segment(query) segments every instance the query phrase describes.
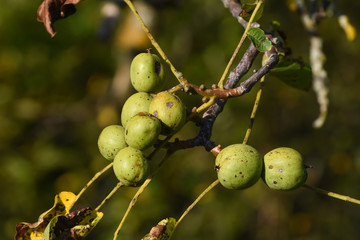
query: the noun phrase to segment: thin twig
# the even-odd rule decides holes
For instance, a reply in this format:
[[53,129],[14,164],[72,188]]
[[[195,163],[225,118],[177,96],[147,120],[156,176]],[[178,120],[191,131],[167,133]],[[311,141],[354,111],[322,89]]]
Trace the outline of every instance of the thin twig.
[[339,194],[325,190],[318,188],[310,186],[311,185],[304,184],[303,187],[304,187],[311,190],[324,195],[341,200],[347,202],[349,202],[360,205],[360,200],[347,196]]
[[106,197],[98,206],[98,207],[95,208],[96,211],[100,211],[99,210],[107,201],[109,199],[115,194],[117,190],[124,186],[121,182],[118,182],[117,184],[112,190]]
[[182,220],[193,208],[203,197],[219,183],[219,180],[217,179],[204,190],[196,199],[185,211],[182,215],[178,220],[176,223],[175,228],[175,229]]
[[224,81],[237,55],[239,51],[247,36],[247,34],[251,26],[252,21],[253,23],[254,18],[260,7],[263,3],[263,1],[262,0],[258,2],[251,16],[249,21],[241,38],[234,52],[223,73],[219,82],[218,81],[218,85],[220,89],[224,89]]
[[168,151],[164,158],[162,160],[157,167],[152,173],[145,181],[138,190],[130,202],[128,207],[119,225],[114,234],[113,240],[116,240],[124,223],[132,208],[136,203],[139,197],[151,181],[153,178],[158,172],[163,163],[168,159],[173,152],[174,151]]
[[124,2],[128,5],[130,9],[134,14],[137,18],[143,30],[147,35],[152,44],[159,53],[164,60],[170,67],[170,68],[174,75],[178,80],[181,84],[182,81],[186,81],[183,77],[182,73],[178,71],[177,70],[168,58],[165,53],[156,41],[152,35],[142,19],[134,6],[130,0],[124,0]]
[[247,144],[248,141],[251,133],[252,131],[253,126],[255,119],[255,118],[260,101],[261,98],[263,85],[264,85],[265,77],[262,77],[261,81],[260,79],[260,86],[258,91],[256,97],[252,112],[251,114],[249,126],[246,132],[246,134],[243,141],[243,144]]
[[237,97],[249,92],[256,83],[275,66],[278,62],[279,58],[277,54],[274,49],[274,53],[270,57],[268,61],[255,73],[248,79],[241,83],[239,87],[229,89],[213,88],[207,89],[209,88],[203,88],[198,86],[194,84],[189,83],[185,84],[185,88],[186,88],[193,93],[203,96],[209,97],[224,98],[228,98]]
[[96,173],[93,177],[82,189],[76,196],[75,200],[73,201],[73,205],[74,205],[86,190],[96,181],[99,177],[113,166],[113,162],[112,162],[109,164],[104,168],[100,171]]
[[[247,27],[248,23],[248,22],[241,17],[240,16],[242,9],[240,2],[237,0],[221,0],[226,8],[228,8],[233,16],[234,17],[236,18],[241,25],[245,28]],[[251,27],[257,27],[261,26],[257,23],[255,22],[251,24]]]

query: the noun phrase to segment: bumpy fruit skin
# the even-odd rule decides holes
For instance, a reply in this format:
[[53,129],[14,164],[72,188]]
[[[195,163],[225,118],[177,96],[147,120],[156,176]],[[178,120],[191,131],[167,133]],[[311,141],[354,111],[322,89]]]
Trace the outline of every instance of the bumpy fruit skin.
[[225,148],[217,155],[215,163],[215,167],[217,171],[218,178],[220,182],[225,188],[232,189],[244,189],[249,187],[256,183],[261,176],[263,162],[261,156],[256,149],[248,145],[242,144],[234,144]]
[[142,113],[138,113],[140,114],[136,115],[129,120],[127,126],[125,130],[125,139],[127,144],[132,147],[137,149],[144,150],[154,144],[158,138],[160,134],[161,130],[161,122],[155,117],[148,114]]
[[130,76],[131,82],[133,86],[137,91],[142,92],[152,92],[156,90],[163,84],[164,78],[164,70],[159,58],[157,55],[149,53],[139,53],[133,60],[130,67]]
[[121,120],[122,126],[126,127],[128,122],[132,117],[141,112],[149,112],[150,101],[151,102],[153,98],[153,96],[148,93],[144,92],[139,92],[130,96],[126,101],[123,106],[121,114]]
[[301,154],[297,151],[291,148],[284,147],[280,147],[269,152],[264,156],[264,162],[263,179],[268,186],[272,189],[281,190],[292,190],[297,188],[304,184],[307,178],[307,174],[303,160]]
[[106,127],[105,127],[100,134],[98,140],[98,146],[99,150],[103,157],[112,162],[114,158],[118,152],[119,151],[127,146],[125,139],[125,128],[119,125],[111,125]]
[[177,96],[166,91],[164,91],[157,94],[153,99],[150,104],[149,108],[149,112],[156,117],[165,125],[163,128],[162,134],[167,135],[174,133],[181,129],[184,124],[186,120],[186,111],[185,107],[181,101]]
[[130,147],[126,147],[118,152],[114,159],[113,168],[115,174],[119,181],[126,186],[136,186],[142,183],[146,178],[148,174],[148,162],[146,158],[145,158],[140,150]]

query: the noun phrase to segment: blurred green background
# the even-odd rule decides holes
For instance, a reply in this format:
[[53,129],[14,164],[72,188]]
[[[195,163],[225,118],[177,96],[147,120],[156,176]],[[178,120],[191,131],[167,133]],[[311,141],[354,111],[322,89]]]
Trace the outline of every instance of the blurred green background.
[[[122,9],[113,31],[105,31],[102,15],[104,1],[84,1],[79,4],[75,15],[55,23],[57,34],[52,40],[41,23],[36,21],[36,10],[42,1],[2,0],[0,11],[0,194],[0,239],[13,239],[17,222],[36,222],[40,214],[52,206],[55,194],[65,190],[77,193],[95,173],[108,164],[97,151],[97,137],[103,127],[119,122],[122,103],[134,92],[129,83],[129,64],[134,55],[150,46],[131,18],[127,8]],[[293,147],[302,153],[307,164],[314,166],[309,171],[308,184],[360,199],[360,94],[360,37],[353,42],[348,42],[335,17],[323,21],[318,30],[324,40],[330,91],[330,105],[328,119],[322,129],[314,130],[311,125],[319,112],[314,92],[303,92],[289,87],[276,79],[267,79],[250,143],[263,154],[274,148],[282,146]],[[254,186],[244,191],[229,191],[217,185],[188,215],[179,226],[172,239],[350,239],[360,239],[360,206],[329,198],[305,189],[288,192],[272,191],[260,181]],[[191,82],[208,86],[218,81],[242,33],[243,29],[218,0],[168,1],[153,0],[138,5],[140,14],[146,15],[153,34],[175,65]],[[124,226],[119,239],[139,239],[163,218],[170,217],[178,218],[186,208],[216,177],[214,170],[214,157],[201,147],[177,152],[164,166],[140,198]],[[246,132],[257,86],[250,93],[230,101],[214,125],[213,140],[224,146],[241,142]],[[272,20],[279,20],[295,55],[308,59],[309,41],[297,14],[288,10],[284,1],[266,1],[264,15],[260,22],[264,27]],[[104,217],[87,239],[111,239],[116,228],[136,189],[130,188],[120,190],[102,209]],[[76,207],[97,206],[116,184],[115,175],[110,171],[85,193]],[[356,29],[360,32],[359,1],[338,1],[339,8],[346,12]],[[182,139],[194,137],[198,131],[196,126],[189,124],[177,136]],[[179,94],[190,109],[201,104],[201,97]],[[168,71],[165,90],[178,82]],[[259,67],[261,57],[257,58],[254,69]]]

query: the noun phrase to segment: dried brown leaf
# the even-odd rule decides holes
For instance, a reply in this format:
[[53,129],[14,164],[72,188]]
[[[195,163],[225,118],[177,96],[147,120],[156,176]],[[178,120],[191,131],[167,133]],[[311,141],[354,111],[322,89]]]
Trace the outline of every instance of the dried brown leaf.
[[53,26],[54,22],[60,19],[61,19],[65,18],[75,13],[76,11],[75,5],[76,5],[82,0],[44,0],[39,7],[37,11],[37,19],[39,22],[43,22],[46,29],[49,34],[50,34],[52,38],[55,36],[56,32]]
[[82,208],[84,209],[74,211],[64,216],[57,216],[52,219],[48,225],[44,232],[43,240],[77,240],[84,239],[87,235],[97,224],[101,220],[103,213],[93,210],[89,208]]

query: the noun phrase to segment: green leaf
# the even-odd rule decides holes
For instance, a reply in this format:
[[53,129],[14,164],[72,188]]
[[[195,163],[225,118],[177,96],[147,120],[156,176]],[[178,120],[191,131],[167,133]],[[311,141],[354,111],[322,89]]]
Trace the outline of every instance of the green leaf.
[[55,196],[54,203],[53,207],[47,211],[40,215],[37,222],[33,223],[29,223],[23,222],[16,224],[16,233],[14,239],[17,240],[41,240],[43,236],[43,233],[46,227],[53,218],[58,215],[64,215],[68,213],[73,205],[76,198],[75,194],[71,192],[61,192]]
[[158,224],[151,229],[149,234],[145,235],[142,239],[143,240],[166,240],[170,239],[175,229],[176,221],[176,219],[172,218],[168,218],[161,220]]
[[270,50],[272,45],[270,41],[266,39],[266,37],[264,31],[258,28],[250,28],[247,34],[247,36],[258,50],[261,52],[264,52]]
[[[244,20],[249,21],[254,10],[257,4],[255,0],[255,3],[250,2],[248,3],[243,3],[242,6],[242,12],[238,15],[244,19]],[[262,4],[258,10],[253,20],[255,22],[259,20],[262,16],[264,7],[263,8],[264,4]]]
[[101,220],[103,213],[93,210],[89,208],[85,208],[83,209],[74,211],[70,213],[65,216],[57,216],[51,219],[44,232],[43,240],[56,240],[67,239],[71,240],[72,239],[77,240],[84,239],[87,235],[97,224]]
[[300,60],[296,59],[284,59],[278,63],[275,68],[270,71],[270,75],[274,76],[278,78],[282,81],[291,86],[297,89],[304,90],[310,90],[312,83],[312,71],[310,66]]

